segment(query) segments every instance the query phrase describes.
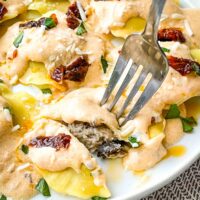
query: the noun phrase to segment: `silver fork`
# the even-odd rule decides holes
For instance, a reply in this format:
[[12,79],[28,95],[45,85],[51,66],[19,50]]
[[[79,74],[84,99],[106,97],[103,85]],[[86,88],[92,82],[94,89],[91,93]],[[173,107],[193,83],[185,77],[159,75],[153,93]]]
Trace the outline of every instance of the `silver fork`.
[[144,90],[139,98],[136,102],[131,110],[125,118],[120,124],[120,126],[124,125],[128,121],[134,118],[135,116],[148,101],[155,93],[161,85],[165,78],[168,72],[169,68],[166,56],[165,56],[160,47],[157,41],[157,33],[160,19],[163,8],[165,4],[166,0],[152,0],[148,20],[144,32],[141,34],[133,34],[128,37],[125,42],[121,51],[115,67],[110,79],[108,86],[101,101],[101,105],[105,104],[108,100],[110,96],[127,66],[132,60],[132,65],[128,71],[114,98],[108,109],[111,111],[118,101],[124,91],[136,73],[138,67],[142,65],[143,67],[139,75],[137,80],[132,88],[121,109],[117,114],[118,121],[123,114],[125,110],[133,99],[139,90],[139,89],[146,79],[147,75],[151,74],[151,77],[149,81]]

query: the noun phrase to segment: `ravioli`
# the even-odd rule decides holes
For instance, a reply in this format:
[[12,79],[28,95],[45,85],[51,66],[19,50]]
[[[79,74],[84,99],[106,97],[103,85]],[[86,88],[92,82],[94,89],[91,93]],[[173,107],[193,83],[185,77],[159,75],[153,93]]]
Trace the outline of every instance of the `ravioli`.
[[[34,123],[33,129],[25,135],[24,143],[29,146],[28,156],[33,163],[39,168],[39,171],[50,184],[51,187],[57,191],[66,194],[74,195],[79,197],[81,194],[78,190],[74,190],[73,187],[77,187],[76,182],[73,178],[77,177],[77,180],[85,182],[86,192],[82,193],[83,197],[88,197],[101,194],[102,191],[104,196],[110,195],[106,187],[105,178],[103,173],[93,157],[92,157],[87,149],[79,140],[72,135],[65,126],[53,120],[42,119]],[[75,182],[71,187],[67,187],[69,180],[71,182],[73,179]],[[58,187],[54,181],[58,177]],[[87,192],[88,188],[91,188],[91,194]],[[92,186],[94,190],[94,195],[92,192]],[[69,177],[68,182],[65,178]],[[93,179],[89,176],[93,175]],[[61,179],[62,175],[64,179],[62,179]]]

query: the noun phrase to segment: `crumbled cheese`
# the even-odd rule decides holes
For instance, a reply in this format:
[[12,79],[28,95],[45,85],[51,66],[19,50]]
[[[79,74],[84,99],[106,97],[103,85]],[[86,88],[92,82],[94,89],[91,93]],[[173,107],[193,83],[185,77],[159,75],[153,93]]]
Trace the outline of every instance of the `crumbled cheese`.
[[10,83],[11,84],[12,84],[16,83],[18,79],[18,75],[15,75],[11,78]]
[[172,51],[176,51],[180,46],[181,45],[180,42],[176,42],[171,46],[170,50]]
[[15,163],[13,163],[8,166],[6,171],[10,173],[14,171],[15,167]]
[[18,124],[19,125],[15,125],[12,129],[11,131],[14,132],[20,129],[20,125]]
[[16,170],[19,171],[23,170],[31,166],[30,163],[25,163],[25,164],[18,166]]
[[75,50],[76,54],[81,55],[85,54],[86,55],[87,54],[88,55],[93,53],[90,51],[83,51],[79,48],[75,48]]
[[185,18],[184,15],[177,13],[173,13],[171,16],[172,19],[184,19]]
[[86,21],[86,16],[81,4],[79,1],[76,1],[77,5],[81,18],[83,22]]
[[194,35],[189,23],[187,20],[184,20],[184,25],[187,32],[189,36],[193,36]]
[[162,14],[161,17],[160,21],[163,21],[167,19],[168,17],[168,15],[164,14]]
[[91,170],[95,169],[96,165],[96,162],[94,158],[93,158],[89,160],[84,163],[86,167],[90,170]]
[[139,147],[139,144],[137,143],[131,143],[132,147],[135,148]]
[[8,108],[4,108],[3,110],[6,120],[10,122],[12,121],[12,117]]

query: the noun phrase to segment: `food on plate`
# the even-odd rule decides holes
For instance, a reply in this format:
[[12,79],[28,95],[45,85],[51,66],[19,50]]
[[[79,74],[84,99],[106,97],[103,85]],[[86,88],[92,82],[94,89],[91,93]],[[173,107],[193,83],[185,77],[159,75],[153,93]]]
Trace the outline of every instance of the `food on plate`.
[[[92,0],[69,1],[61,0],[54,1],[48,0],[44,1],[40,0],[22,1],[5,0],[0,2],[0,130],[0,178],[0,194],[3,198],[22,199],[29,199],[39,193],[47,197],[52,195],[52,190],[64,195],[69,195],[82,199],[105,199],[113,196],[106,174],[106,165],[112,160],[121,160],[125,171],[143,171],[153,167],[167,155],[168,149],[182,138],[185,133],[191,133],[197,124],[197,119],[188,112],[186,101],[195,96],[200,96],[200,54],[199,9],[182,9],[172,0],[168,0],[161,19],[157,37],[161,48],[168,60],[170,68],[165,80],[157,92],[135,117],[122,126],[119,125],[116,115],[128,95],[135,80],[134,77],[111,113],[107,108],[114,97],[111,97],[105,105],[100,106],[100,102],[120,52],[121,47],[126,37],[134,32],[141,33],[144,29],[151,0],[96,1]],[[124,113],[129,112],[134,103],[134,100],[128,107]],[[145,84],[143,84],[138,95],[145,89]],[[123,115],[119,120],[123,120]]]

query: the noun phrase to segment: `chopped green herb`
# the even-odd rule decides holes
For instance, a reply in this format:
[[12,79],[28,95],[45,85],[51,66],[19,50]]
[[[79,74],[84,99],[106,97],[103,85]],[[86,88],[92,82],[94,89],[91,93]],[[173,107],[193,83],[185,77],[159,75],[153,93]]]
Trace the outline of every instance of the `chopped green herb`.
[[2,1],[6,1],[8,0],[4,0]]
[[107,198],[96,196],[95,196],[90,199],[92,200],[107,200]]
[[5,82],[1,79],[0,78],[0,83],[4,83]]
[[172,104],[170,107],[170,108],[167,113],[165,117],[165,119],[170,119],[179,118],[180,116],[180,112],[178,106],[176,104]]
[[7,200],[7,197],[5,195],[1,195],[0,200]]
[[24,153],[24,154],[28,154],[29,150],[29,147],[26,145],[22,144],[21,149]]
[[170,106],[170,108],[167,113],[165,117],[165,119],[169,119],[180,118],[182,123],[183,129],[183,131],[189,133],[193,131],[193,128],[196,124],[197,126],[197,124],[196,120],[192,117],[187,117],[185,118],[180,116],[180,111],[177,105],[175,104],[174,104]]
[[19,33],[15,40],[14,39],[13,45],[17,48],[18,48],[20,43],[21,43],[24,36],[24,32],[22,31],[20,32]]
[[187,133],[189,133],[193,131],[193,128],[196,124],[197,126],[197,124],[196,120],[192,117],[186,118],[181,117],[180,119],[181,119],[183,127],[183,131]]
[[41,178],[38,183],[35,187],[36,190],[45,196],[51,196],[48,184],[47,183],[45,180],[46,179]]
[[162,46],[162,51],[165,52],[169,53],[170,51],[170,49],[163,47]]
[[105,73],[107,72],[108,64],[107,60],[103,57],[105,56],[101,56],[101,63],[103,70],[104,74]]
[[76,34],[80,36],[81,35],[82,35],[88,31],[86,30],[83,22],[81,22],[78,28],[77,27],[77,31]]
[[46,17],[48,18],[45,18],[45,20],[44,24],[46,28],[50,29],[56,26],[56,24],[54,20],[50,17]]
[[43,88],[45,89],[41,89],[43,94],[52,94],[52,92],[50,88]]
[[136,137],[130,136],[128,139],[130,143],[131,143],[134,148],[136,148],[140,146],[141,144]]
[[200,67],[195,63],[193,63],[192,67],[195,73],[200,76]]

